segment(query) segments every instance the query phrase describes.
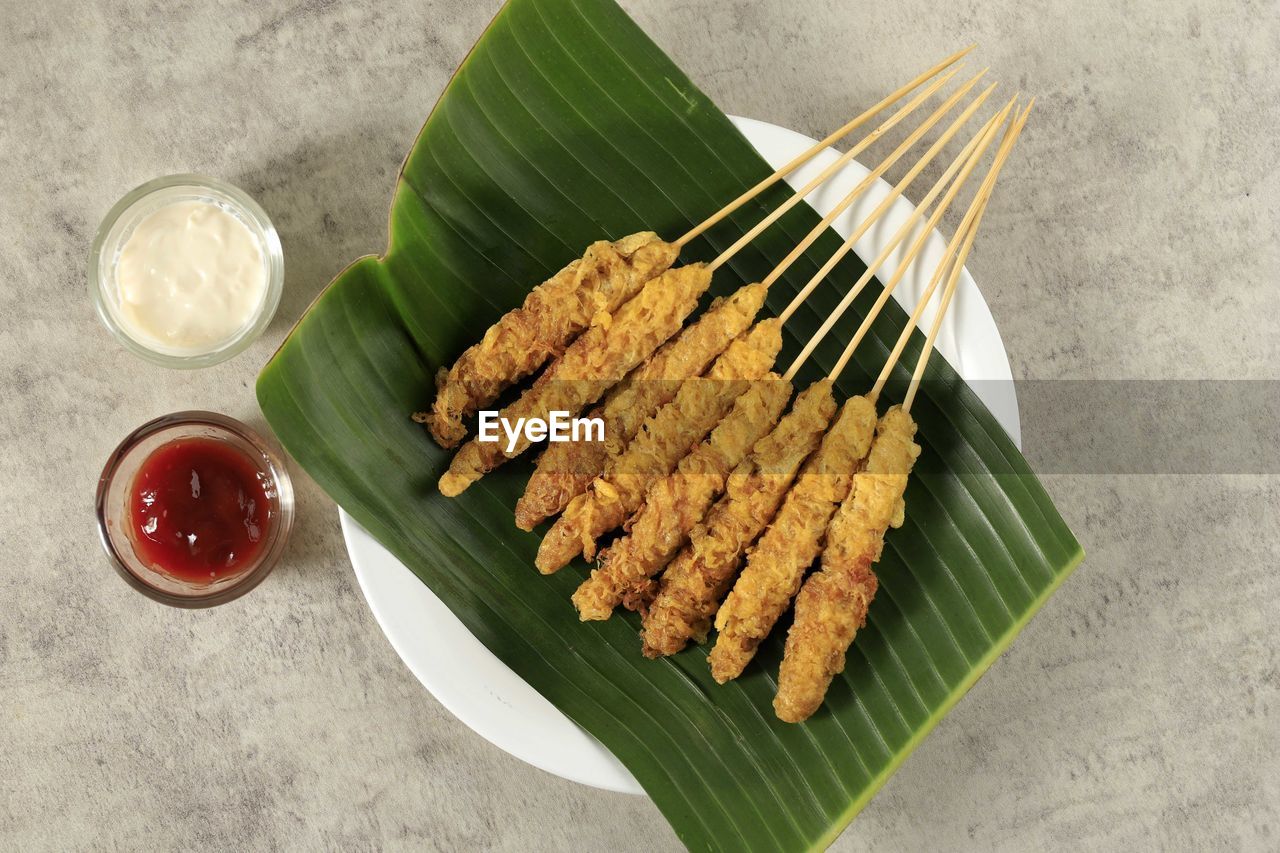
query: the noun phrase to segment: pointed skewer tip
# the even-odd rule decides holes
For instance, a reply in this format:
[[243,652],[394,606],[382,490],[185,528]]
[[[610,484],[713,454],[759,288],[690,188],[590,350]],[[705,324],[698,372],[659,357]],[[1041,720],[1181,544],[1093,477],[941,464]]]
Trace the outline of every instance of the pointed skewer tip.
[[940,69],[946,67],[955,63],[973,51],[977,46],[976,42],[955,52],[943,59],[936,67]]

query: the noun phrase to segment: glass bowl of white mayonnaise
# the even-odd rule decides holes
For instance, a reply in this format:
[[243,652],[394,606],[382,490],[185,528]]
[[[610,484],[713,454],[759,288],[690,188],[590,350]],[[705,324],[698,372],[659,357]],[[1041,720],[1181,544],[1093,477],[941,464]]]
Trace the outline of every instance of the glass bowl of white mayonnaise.
[[278,234],[264,211],[251,197],[233,185],[202,175],[182,174],[154,179],[124,196],[105,217],[94,240],[89,261],[89,287],[98,317],[128,349],[157,364],[179,368],[203,367],[226,360],[244,349],[265,330],[279,303],[284,278],[283,255]]

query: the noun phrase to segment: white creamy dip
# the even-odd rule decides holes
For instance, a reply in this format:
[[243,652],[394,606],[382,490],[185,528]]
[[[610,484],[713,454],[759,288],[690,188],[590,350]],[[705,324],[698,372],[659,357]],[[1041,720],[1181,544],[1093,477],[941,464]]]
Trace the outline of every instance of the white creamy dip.
[[138,341],[176,352],[207,351],[233,337],[250,323],[267,293],[268,272],[260,239],[245,223],[218,205],[207,201],[178,201],[161,207],[140,220],[121,248],[116,265],[118,321]]

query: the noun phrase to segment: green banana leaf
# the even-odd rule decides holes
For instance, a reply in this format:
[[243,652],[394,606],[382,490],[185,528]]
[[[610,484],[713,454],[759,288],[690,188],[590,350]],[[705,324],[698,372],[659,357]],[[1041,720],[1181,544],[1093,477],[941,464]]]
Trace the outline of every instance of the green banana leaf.
[[[358,259],[327,288],[262,372],[256,387],[261,407],[284,446],[333,498],[417,574],[499,658],[604,744],[629,768],[690,849],[800,849],[832,841],[923,737],[986,669],[1082,557],[1081,549],[1009,438],[943,358],[933,357],[926,389],[915,407],[925,457],[907,493],[907,523],[889,535],[870,618],[823,710],[803,726],[779,723],[770,709],[783,634],[779,629],[743,677],[723,687],[710,680],[703,648],[657,662],[641,658],[634,615],[581,625],[568,598],[587,570],[581,562],[547,579],[532,569],[538,536],[517,531],[510,514],[530,469],[527,462],[507,466],[452,501],[441,497],[434,486],[449,459],[408,416],[431,402],[433,376],[535,285],[599,239],[651,228],[671,239],[771,171],[728,120],[611,0],[510,0],[483,35],[433,110],[401,171],[391,214],[389,247],[384,257]],[[717,275],[716,294],[762,277],[818,219],[802,204]],[[785,364],[864,268],[851,255],[788,325]],[[844,395],[864,392],[906,319],[891,301],[839,387]],[[787,195],[780,185],[687,248],[683,260],[711,258]],[[778,312],[840,241],[829,231],[771,292],[769,311]],[[797,387],[828,371],[844,341],[833,334]],[[862,313],[876,295],[874,285],[854,307]],[[914,364],[918,334],[902,360]]]

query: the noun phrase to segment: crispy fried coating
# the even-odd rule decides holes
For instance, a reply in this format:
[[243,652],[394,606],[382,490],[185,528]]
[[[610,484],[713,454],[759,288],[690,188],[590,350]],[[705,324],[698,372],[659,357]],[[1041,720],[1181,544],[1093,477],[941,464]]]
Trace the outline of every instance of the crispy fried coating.
[[748,284],[726,298],[716,300],[700,318],[663,346],[608,393],[605,402],[588,415],[603,420],[605,441],[559,442],[549,444],[539,458],[536,469],[516,506],[515,517],[519,529],[530,530],[547,518],[562,511],[572,498],[582,493],[594,478],[603,472],[609,459],[619,456],[639,430],[645,420],[675,396],[683,380],[699,375],[736,337],[748,328],[762,306],[768,289],[760,284]]
[[595,539],[620,525],[639,508],[650,485],[673,470],[680,459],[722,419],[738,396],[745,392],[750,382],[768,373],[781,346],[780,321],[771,319],[762,321],[734,341],[703,376],[685,381],[673,400],[648,419],[631,445],[580,495],[574,498],[540,544],[535,564],[544,575],[562,567],[581,552],[590,560],[595,556]]
[[874,404],[864,397],[848,399],[816,454],[808,460],[771,524],[749,554],[747,564],[715,618],[718,637],[709,657],[713,677],[721,684],[740,675],[799,588],[805,571],[817,556],[828,524],[839,503],[847,496],[854,474],[872,443],[876,421]]
[[629,522],[629,533],[601,554],[601,564],[571,597],[582,621],[607,619],[627,595],[630,609],[637,609],[646,598],[651,577],[666,565],[685,542],[691,529],[700,522],[714,499],[724,487],[727,476],[776,423],[790,395],[791,383],[772,373],[755,383],[733,403],[731,411],[712,431],[709,437],[679,462],[675,471],[654,483],[647,492],[644,505]]
[[677,653],[692,639],[703,642],[719,604],[733,580],[746,550],[773,517],[802,463],[818,446],[836,410],[831,381],[822,379],[800,393],[791,410],[766,437],[757,442],[750,456],[728,476],[725,493],[691,534],[690,540],[663,573],[658,594],[643,615],[643,653],[650,658]]
[[820,707],[832,678],[844,668],[845,654],[855,635],[865,622],[866,613],[877,588],[877,580],[868,560],[864,558],[838,571],[821,570],[807,580],[796,598],[795,621],[788,634],[784,659],[780,669],[779,688],[773,703],[776,716],[786,722],[803,722]]
[[521,307],[508,312],[487,330],[482,340],[465,351],[451,367],[437,371],[436,392],[431,411],[414,414],[415,420],[425,423],[440,446],[454,448],[467,435],[463,420],[493,402],[505,388],[536,371],[549,358],[558,357],[600,312],[612,313],[633,296],[651,279],[667,270],[676,259],[679,248],[658,238],[653,232],[640,232],[613,242],[601,241],[591,244],[583,255],[529,293]]
[[[679,330],[711,282],[711,272],[700,262],[669,270],[651,282],[612,315],[602,313],[584,333],[555,361],[519,399],[502,410],[500,417],[514,424],[519,418],[548,418],[551,411],[566,411],[576,416]],[[482,442],[473,438],[458,451],[438,485],[442,494],[453,497],[500,464],[524,452],[531,443],[523,433],[509,454],[503,441]]]
[[846,654],[858,630],[864,625],[868,607],[878,587],[871,565],[880,558],[886,528],[900,526],[903,520],[903,497],[911,469],[921,449],[912,441],[917,427],[909,415],[895,406],[881,419],[864,471],[857,474],[851,491],[830,525],[821,568],[806,580],[795,602],[795,618],[787,639],[774,706],[776,715],[785,722],[803,722],[821,706],[833,677],[844,669]]

